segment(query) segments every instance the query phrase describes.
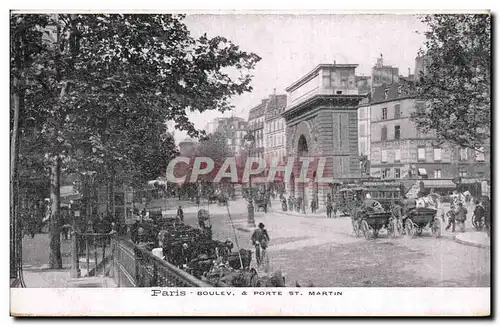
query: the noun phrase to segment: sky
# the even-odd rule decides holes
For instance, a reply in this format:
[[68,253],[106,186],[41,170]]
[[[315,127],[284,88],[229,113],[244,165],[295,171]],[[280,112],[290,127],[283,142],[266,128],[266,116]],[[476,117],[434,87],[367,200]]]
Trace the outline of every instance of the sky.
[[[236,108],[231,112],[222,113],[215,111],[209,111],[202,113],[189,113],[189,117],[198,129],[203,129],[207,122],[217,117],[234,115],[247,119],[249,110],[271,94],[276,90],[276,94],[285,94],[285,88],[321,63],[341,63],[358,64],[355,74],[369,76],[377,58],[383,53],[384,64],[399,67],[400,74],[407,76],[409,67],[413,74],[414,61],[418,51],[423,45],[426,26],[415,15],[395,15],[285,14],[196,14],[187,16],[184,21],[193,36],[198,37],[206,33],[208,37],[223,36],[239,46],[242,50],[256,53],[262,58],[253,71],[253,91],[233,98],[232,103]],[[185,133],[176,130],[175,136],[177,143],[187,137]]]

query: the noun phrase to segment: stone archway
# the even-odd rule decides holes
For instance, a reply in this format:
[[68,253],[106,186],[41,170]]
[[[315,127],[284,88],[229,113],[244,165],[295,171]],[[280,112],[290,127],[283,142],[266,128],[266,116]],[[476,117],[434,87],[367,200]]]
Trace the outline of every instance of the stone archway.
[[[298,158],[309,156],[308,155],[309,152],[308,143],[305,136],[304,135],[300,135],[298,139],[297,150],[297,154]],[[304,212],[304,208],[308,203],[309,202],[308,197],[308,184],[304,182],[299,182],[298,185],[298,189],[299,193],[298,197],[302,198],[301,212]],[[299,173],[299,179],[300,177],[300,171]]]

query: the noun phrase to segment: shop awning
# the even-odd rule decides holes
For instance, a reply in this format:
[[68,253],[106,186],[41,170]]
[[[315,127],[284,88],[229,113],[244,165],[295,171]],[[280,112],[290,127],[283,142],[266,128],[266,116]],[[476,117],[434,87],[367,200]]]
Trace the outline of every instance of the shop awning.
[[456,188],[456,184],[451,180],[445,179],[424,179],[422,180],[418,180],[423,182],[426,189],[427,188],[443,188],[452,189]]
[[426,169],[424,168],[418,168],[418,174],[421,176],[426,176],[427,174]]
[[485,180],[478,178],[462,178],[460,181],[461,184],[471,184],[480,183],[484,181],[486,181]]

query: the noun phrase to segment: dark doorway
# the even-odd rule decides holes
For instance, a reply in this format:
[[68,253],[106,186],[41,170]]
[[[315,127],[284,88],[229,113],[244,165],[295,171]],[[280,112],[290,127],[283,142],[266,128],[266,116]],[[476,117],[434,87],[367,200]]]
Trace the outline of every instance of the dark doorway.
[[[299,159],[302,157],[307,157],[308,155],[308,145],[306,139],[304,135],[299,136],[298,147],[298,151],[297,149]],[[300,210],[304,211],[304,207],[308,204],[307,191],[306,192],[308,184],[304,182],[299,182],[299,195],[302,199],[302,209]],[[299,173],[299,177],[300,179],[300,175]],[[306,177],[307,179],[307,174]]]

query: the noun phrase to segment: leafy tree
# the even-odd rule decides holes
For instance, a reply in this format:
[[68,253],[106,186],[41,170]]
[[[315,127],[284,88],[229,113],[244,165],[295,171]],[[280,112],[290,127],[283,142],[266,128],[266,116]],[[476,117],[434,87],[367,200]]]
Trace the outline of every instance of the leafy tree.
[[[163,170],[168,158],[172,156],[173,140],[164,139],[166,120],[176,121],[176,129],[185,130],[192,136],[203,136],[187,118],[187,111],[203,112],[210,109],[224,111],[231,108],[229,101],[232,96],[251,90],[249,72],[260,59],[257,55],[241,51],[238,46],[221,37],[194,39],[182,22],[183,16],[171,15],[90,15],[62,14],[45,16],[50,28],[44,30],[49,38],[46,48],[33,64],[29,74],[32,115],[42,117],[37,125],[44,143],[37,152],[48,158],[51,168],[51,196],[52,202],[51,255],[49,263],[52,268],[61,268],[59,233],[59,192],[61,168],[68,172],[92,170],[98,171],[107,184],[113,185],[115,180],[126,177],[136,180],[144,180]],[[235,72],[239,73],[239,77],[233,78]]]
[[[46,16],[18,15],[10,20],[11,41],[10,50],[10,59],[11,104],[10,109],[11,114],[10,125],[10,251],[10,277],[18,279],[18,275],[19,265],[23,263],[19,260],[22,235],[20,231],[20,222],[18,219],[18,188],[25,185],[18,179],[31,181],[33,179],[23,177],[19,167],[19,150],[23,148],[20,144],[22,133],[33,130],[33,121],[39,118],[32,112],[28,112],[29,110],[25,104],[25,97],[30,88],[28,75],[33,63],[43,50],[42,35],[41,31],[47,24]],[[29,184],[28,189],[33,188]],[[28,167],[29,170],[34,167]],[[37,173],[34,175],[41,175]]]
[[434,132],[440,141],[445,141],[477,150],[489,142],[491,125],[491,78],[490,74],[491,66],[491,19],[489,14],[463,14],[457,15],[442,14],[424,16],[422,21],[428,24],[428,30],[425,34],[426,38],[425,47],[422,54],[426,64],[424,72],[417,76],[416,88],[417,96],[424,104],[411,116],[419,129],[425,132]]

